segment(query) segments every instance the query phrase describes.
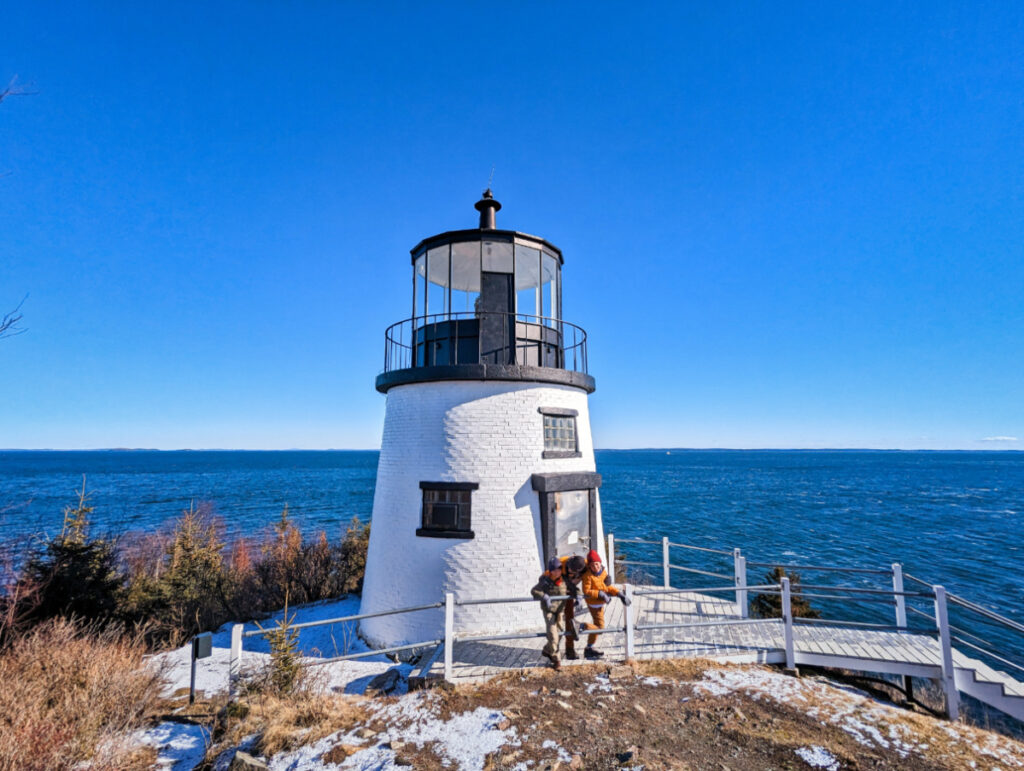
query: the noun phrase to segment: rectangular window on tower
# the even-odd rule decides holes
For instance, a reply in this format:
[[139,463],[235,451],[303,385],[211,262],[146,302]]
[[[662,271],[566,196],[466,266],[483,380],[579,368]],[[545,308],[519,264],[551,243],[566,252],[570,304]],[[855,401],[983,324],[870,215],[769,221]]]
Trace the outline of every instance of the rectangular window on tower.
[[581,457],[579,450],[577,430],[577,410],[554,408],[539,408],[543,421],[544,450],[542,457],[546,459],[553,458],[564,458]]
[[474,534],[471,528],[471,492],[479,488],[477,483],[429,482],[419,482],[422,493],[422,512],[421,527],[416,530],[416,536],[450,538],[473,538]]

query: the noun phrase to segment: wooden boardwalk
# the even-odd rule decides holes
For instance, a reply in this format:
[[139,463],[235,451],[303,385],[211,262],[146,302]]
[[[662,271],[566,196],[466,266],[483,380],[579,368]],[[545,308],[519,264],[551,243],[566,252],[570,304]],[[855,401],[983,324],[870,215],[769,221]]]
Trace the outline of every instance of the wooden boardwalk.
[[[641,595],[634,598],[635,640],[634,659],[700,657],[736,663],[785,663],[783,624],[776,619],[739,624],[735,603],[706,595],[681,592],[677,594]],[[825,624],[795,624],[794,629],[795,665],[847,668],[856,671],[941,678],[941,648],[933,636],[911,632],[876,630]],[[479,680],[512,670],[549,665],[540,653],[544,643],[543,636],[526,639],[479,642],[456,640],[453,646],[452,679],[458,683]],[[954,649],[957,688],[989,702],[997,695],[1010,702],[1010,709],[994,705],[1024,720],[1024,684],[994,670]],[[602,634],[596,646],[605,653],[604,661],[623,661],[626,657],[624,632]],[[613,600],[606,611],[606,628],[623,630],[625,621],[623,603]],[[427,679],[442,678],[444,673],[443,655],[436,655],[421,674]],[[712,625],[684,628],[646,628],[675,623],[696,623]],[[586,662],[581,658],[576,662],[562,661],[567,665]]]

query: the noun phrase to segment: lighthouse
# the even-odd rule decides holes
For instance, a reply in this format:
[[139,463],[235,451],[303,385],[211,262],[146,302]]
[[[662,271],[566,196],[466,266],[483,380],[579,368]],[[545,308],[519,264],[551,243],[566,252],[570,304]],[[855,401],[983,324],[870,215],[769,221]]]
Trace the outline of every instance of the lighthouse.
[[[604,556],[604,540],[588,404],[596,382],[587,370],[587,340],[585,330],[563,319],[563,256],[561,250],[543,238],[496,227],[499,204],[488,189],[477,204],[479,227],[445,232],[421,240],[411,251],[411,316],[386,329],[384,369],[376,378],[376,390],[386,395],[386,412],[377,474],[361,614],[439,602],[450,591],[457,600],[526,597],[548,558],[596,550]],[[359,632],[373,646],[386,647],[438,638],[444,621],[437,609],[364,619]],[[456,622],[460,633],[484,634],[534,629],[542,623],[535,602],[459,606]]]

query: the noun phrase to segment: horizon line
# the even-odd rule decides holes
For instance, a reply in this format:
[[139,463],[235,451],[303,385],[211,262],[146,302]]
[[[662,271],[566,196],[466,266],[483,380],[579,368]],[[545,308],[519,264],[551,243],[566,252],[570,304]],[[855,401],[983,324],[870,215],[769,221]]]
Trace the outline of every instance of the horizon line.
[[[646,446],[648,447],[607,447],[595,448],[594,452],[629,452],[633,451],[698,452],[1024,452],[1024,448],[956,448],[897,448],[875,447],[705,447]],[[0,452],[380,452],[380,448],[174,448],[167,449],[160,448],[96,447],[92,448],[0,448]]]

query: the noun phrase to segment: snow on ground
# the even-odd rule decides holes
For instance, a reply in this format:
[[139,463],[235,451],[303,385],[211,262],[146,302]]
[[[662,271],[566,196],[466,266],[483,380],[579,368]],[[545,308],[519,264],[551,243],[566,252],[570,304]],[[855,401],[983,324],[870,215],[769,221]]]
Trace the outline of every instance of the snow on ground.
[[472,711],[455,714],[445,721],[437,715],[438,700],[434,694],[421,691],[403,696],[393,703],[382,703],[372,707],[373,717],[389,727],[370,744],[353,753],[339,765],[325,764],[322,759],[324,753],[339,744],[361,746],[367,742],[354,734],[335,733],[309,746],[273,757],[268,763],[272,771],[308,771],[325,768],[356,769],[360,771],[388,771],[399,768],[395,746],[405,743],[421,748],[429,742],[440,757],[443,765],[462,771],[482,771],[488,755],[507,745],[516,747],[520,745],[515,728],[499,729],[498,725],[504,718],[501,712],[480,707]]
[[[299,648],[309,659],[324,658],[370,650],[356,634],[356,621],[299,630]],[[353,661],[335,662],[314,667],[314,671],[321,675],[324,688],[333,692],[362,693],[372,678],[395,665],[383,655]],[[226,624],[212,634],[213,655],[197,663],[196,688],[208,696],[227,691],[230,653],[231,624]],[[169,696],[190,686],[191,642],[179,648],[149,657],[152,665],[165,667],[166,684],[162,695]],[[360,597],[352,596],[288,609],[294,624],[325,620],[359,614]],[[263,636],[244,638],[242,661],[244,670],[253,670],[266,661],[270,649]],[[283,615],[283,611],[279,611],[260,623],[264,629],[272,629]],[[411,670],[411,666],[399,665],[404,678]],[[246,631],[258,629],[256,623],[245,624]]]
[[[861,744],[895,750],[902,758],[913,752],[924,755],[930,746],[926,738],[918,733],[905,719],[908,713],[896,707],[879,702],[860,690],[822,679],[792,677],[776,671],[755,667],[707,669],[703,680],[692,683],[695,691],[717,696],[739,691],[747,694],[754,699],[768,698],[777,703],[791,706],[826,725],[837,726]],[[1016,744],[996,734],[982,732],[965,725],[947,722],[939,724],[954,743],[981,755],[987,756],[1011,768],[1024,768],[1024,757]]]
[[826,749],[815,745],[816,746],[798,748],[795,753],[808,764],[811,768],[817,768],[826,769],[826,771],[839,771],[840,767],[839,761]]
[[159,753],[153,768],[162,771],[191,771],[203,761],[209,736],[207,730],[200,726],[186,723],[164,722],[152,728],[136,732],[133,738],[134,743],[155,747]]

